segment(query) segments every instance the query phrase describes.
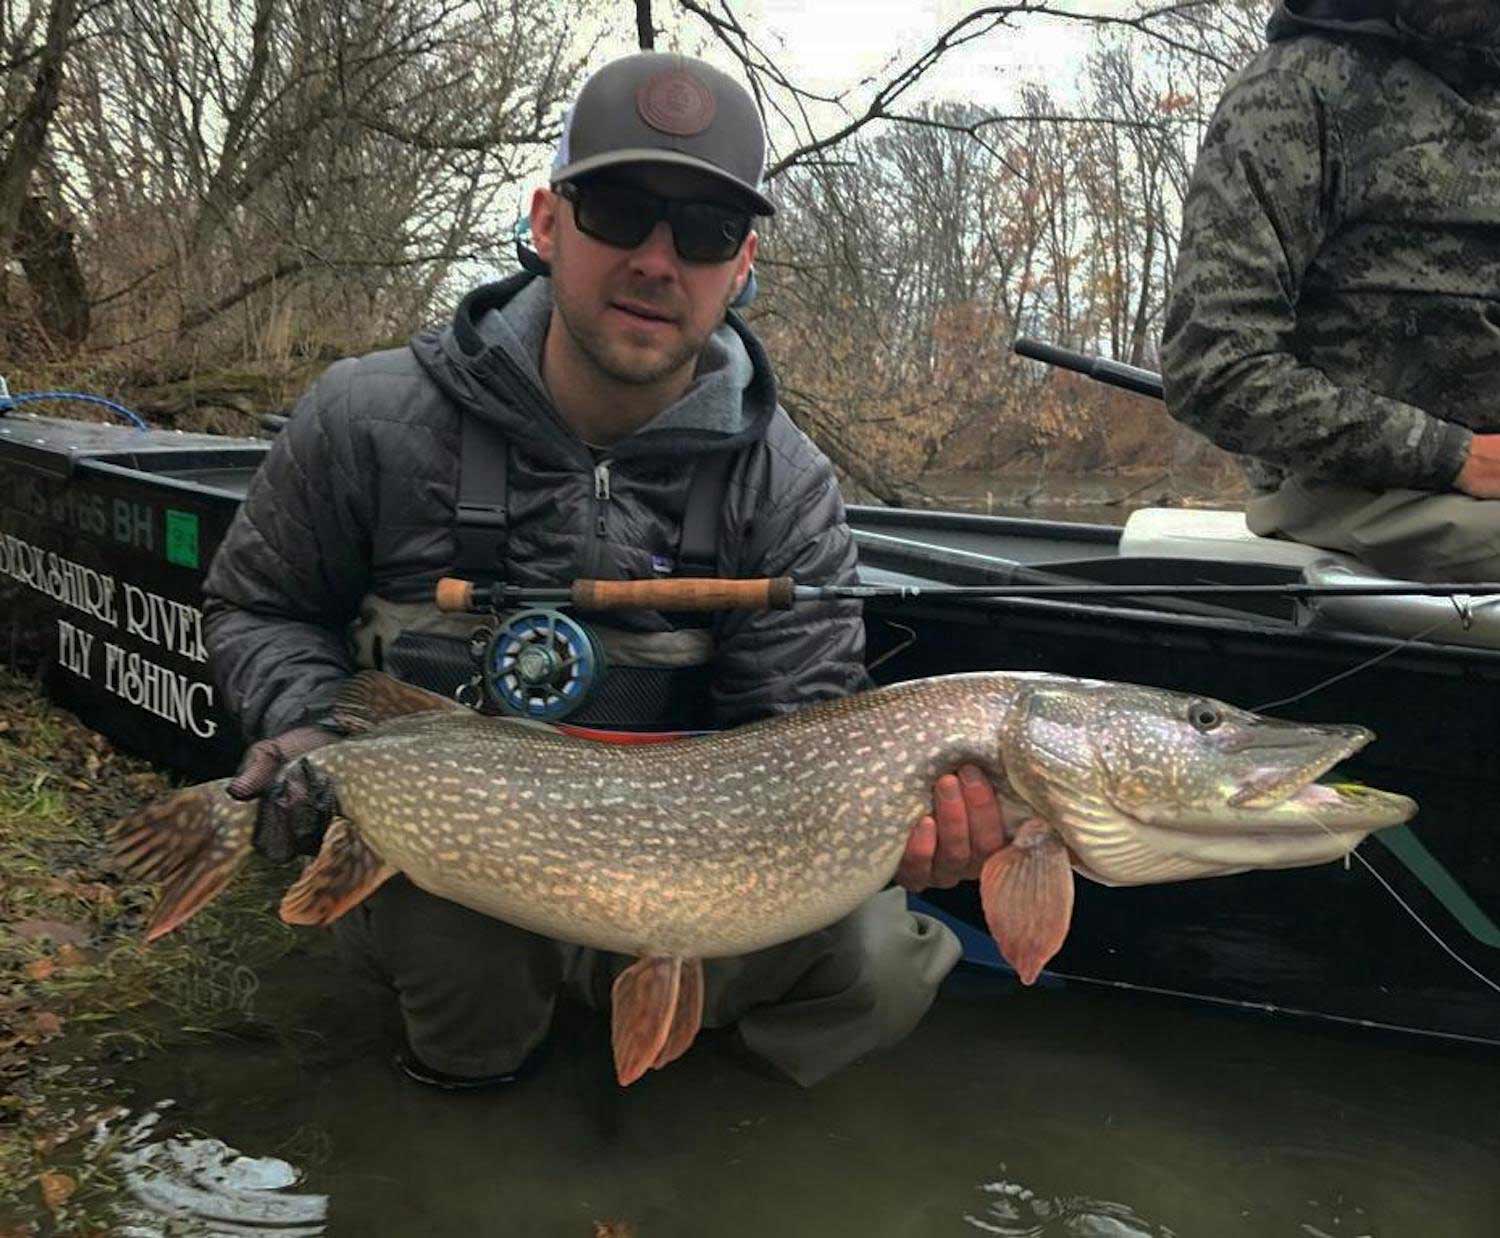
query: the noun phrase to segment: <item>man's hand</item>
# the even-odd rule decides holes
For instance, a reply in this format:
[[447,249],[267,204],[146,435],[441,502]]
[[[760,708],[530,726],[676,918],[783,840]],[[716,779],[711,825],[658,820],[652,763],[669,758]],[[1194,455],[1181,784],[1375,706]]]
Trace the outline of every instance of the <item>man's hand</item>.
[[973,765],[965,765],[955,774],[942,775],[934,786],[934,812],[922,818],[913,830],[896,874],[896,882],[913,893],[928,887],[950,887],[965,879],[977,878],[985,860],[1006,843],[1002,812],[993,788],[983,771]]
[[261,798],[252,844],[272,861],[283,862],[299,854],[315,854],[321,845],[322,835],[335,809],[331,786],[308,768],[292,769],[293,764],[309,752],[341,737],[335,731],[311,724],[250,745],[237,775],[225,789],[232,798],[243,800]]
[[1500,434],[1476,434],[1472,436],[1469,456],[1453,482],[1454,488],[1473,497],[1487,499],[1500,498]]

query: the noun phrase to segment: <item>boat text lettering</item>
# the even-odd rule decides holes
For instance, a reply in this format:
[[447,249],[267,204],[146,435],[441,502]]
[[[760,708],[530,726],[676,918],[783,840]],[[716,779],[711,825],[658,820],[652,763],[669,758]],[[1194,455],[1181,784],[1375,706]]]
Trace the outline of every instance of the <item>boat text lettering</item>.
[[217,722],[208,716],[214,705],[214,689],[210,684],[193,680],[106,640],[105,645],[105,688],[132,704],[204,739],[212,738],[217,732]]
[[125,632],[147,643],[160,646],[199,663],[207,662],[207,652],[202,639],[201,612],[198,608],[159,595],[124,581]]
[[14,579],[64,605],[112,626],[117,626],[116,582],[113,577],[64,558],[11,534],[2,534],[0,538],[0,574]]
[[90,679],[89,664],[95,636],[83,629],[75,626],[67,621],[58,619],[59,641],[59,665],[83,679]]

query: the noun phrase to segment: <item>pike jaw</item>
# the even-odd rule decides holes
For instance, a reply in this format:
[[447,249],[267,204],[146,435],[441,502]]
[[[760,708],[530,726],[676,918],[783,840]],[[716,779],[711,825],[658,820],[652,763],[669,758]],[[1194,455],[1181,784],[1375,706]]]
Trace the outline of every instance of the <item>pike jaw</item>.
[[1039,684],[1023,694],[1006,725],[1008,745],[1025,753],[1024,760],[1008,762],[1008,773],[1033,809],[1062,833],[1078,870],[1108,884],[1141,884],[1264,868],[1300,867],[1346,856],[1369,832],[1409,820],[1417,806],[1407,797],[1367,788],[1322,786],[1314,780],[1374,738],[1363,726],[1302,724],[1265,718],[1210,699],[1130,685],[1087,682]]

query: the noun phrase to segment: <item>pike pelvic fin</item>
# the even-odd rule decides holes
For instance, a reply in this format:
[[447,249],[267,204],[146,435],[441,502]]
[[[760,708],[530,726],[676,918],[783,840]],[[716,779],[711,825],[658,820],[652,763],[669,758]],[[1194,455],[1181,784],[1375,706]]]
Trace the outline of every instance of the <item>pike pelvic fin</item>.
[[165,883],[147,926],[146,940],[152,941],[182,925],[219,893],[250,851],[259,801],[236,801],[225,792],[229,778],[190,787],[151,804],[120,821],[110,833],[111,863],[117,869],[132,876]]
[[342,685],[333,703],[332,716],[335,725],[349,735],[364,733],[392,719],[420,713],[461,711],[465,708],[449,698],[403,682],[381,672],[366,670],[357,673]]
[[697,959],[682,960],[678,995],[666,1039],[652,1064],[653,1069],[660,1069],[686,1052],[691,1046],[701,1026],[704,1003],[704,979],[702,962]]
[[688,1049],[701,1025],[704,986],[701,961],[670,957],[641,958],[617,976],[612,989],[612,1038],[618,1082],[626,1087],[651,1069],[663,1067]]
[[346,818],[334,817],[325,834],[321,850],[299,878],[287,891],[280,905],[280,917],[288,924],[325,926],[361,902],[399,871],[383,861]]
[[1074,882],[1069,851],[1058,833],[1045,823],[1033,820],[1023,823],[1011,844],[990,856],[983,866],[980,878],[981,899],[986,922],[1005,959],[1015,968],[1023,984],[1031,985],[1052,956],[1062,947],[1070,925],[1074,895]]

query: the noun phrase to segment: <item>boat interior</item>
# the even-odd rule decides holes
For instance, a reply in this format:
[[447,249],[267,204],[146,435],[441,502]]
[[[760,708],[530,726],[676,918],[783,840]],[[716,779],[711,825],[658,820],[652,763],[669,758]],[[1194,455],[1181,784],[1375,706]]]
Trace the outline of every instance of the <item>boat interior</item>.
[[[1260,585],[1364,585],[1396,583],[1346,555],[1252,534],[1241,511],[1147,507],[1131,514],[1123,527],[871,506],[850,506],[848,515],[860,549],[862,577],[870,584],[912,586],[1063,584]],[[58,478],[83,473],[147,475],[169,489],[188,488],[241,499],[270,446],[266,440],[134,428],[12,412],[0,418],[0,454]],[[1500,650],[1500,597],[1475,599],[1411,596],[1294,598],[1273,593],[1202,598],[1160,596],[1108,597],[1106,605],[1215,618],[1236,618],[1284,628],[1360,633],[1387,639]]]

